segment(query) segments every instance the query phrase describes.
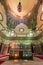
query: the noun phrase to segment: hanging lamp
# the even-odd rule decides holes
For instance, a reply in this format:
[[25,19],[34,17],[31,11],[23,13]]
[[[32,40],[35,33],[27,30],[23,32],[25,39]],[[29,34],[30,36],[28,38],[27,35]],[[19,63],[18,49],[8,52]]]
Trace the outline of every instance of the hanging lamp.
[[21,12],[22,10],[21,0],[19,0],[19,2],[17,8],[18,12]]

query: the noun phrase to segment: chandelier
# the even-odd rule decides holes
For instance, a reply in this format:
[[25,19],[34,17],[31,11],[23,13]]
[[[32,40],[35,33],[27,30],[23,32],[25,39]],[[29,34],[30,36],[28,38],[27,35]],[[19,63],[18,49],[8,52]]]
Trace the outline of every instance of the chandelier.
[[19,0],[19,2],[17,8],[18,12],[21,12],[22,10],[21,0]]

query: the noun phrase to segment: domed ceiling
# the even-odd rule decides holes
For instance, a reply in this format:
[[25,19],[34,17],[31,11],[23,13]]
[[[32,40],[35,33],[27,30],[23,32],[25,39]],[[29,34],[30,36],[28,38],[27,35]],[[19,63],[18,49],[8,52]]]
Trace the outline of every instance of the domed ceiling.
[[[33,1],[29,0],[13,0],[14,1],[10,0],[7,0],[6,3],[10,8],[11,11],[13,15],[17,15],[23,17],[24,16],[31,11],[35,4],[37,4],[37,1],[39,0],[31,0]],[[22,12],[19,13],[17,10],[17,8],[19,1],[21,1],[22,8]]]
[[[19,0],[12,0],[14,1],[10,0],[3,0],[4,4],[3,6],[0,2],[0,11],[2,15],[3,20],[1,21],[0,19],[0,24],[1,22],[0,27],[1,27],[0,30],[2,30],[3,33],[7,35],[6,36],[8,35],[8,37],[11,36],[13,30],[14,33],[12,34],[16,34],[16,33],[21,35],[24,34],[28,34],[30,30],[29,26],[31,26],[30,23],[34,26],[31,22],[31,21],[35,23],[37,22],[37,13],[34,8],[36,7],[36,9],[38,8],[34,5],[37,5],[38,1],[39,0],[20,0],[22,7],[22,11],[20,12],[19,13],[17,9],[19,2]],[[0,18],[1,20],[1,16],[0,14]],[[34,18],[36,19],[34,20],[33,21]],[[34,13],[36,14],[35,16]],[[3,30],[4,27],[4,32]],[[34,17],[36,16],[36,18]],[[34,12],[34,11],[35,11],[36,12]],[[7,34],[7,32],[8,32],[8,33]]]
[[22,11],[20,12],[19,13],[17,9],[19,2],[19,0],[12,0],[14,1],[10,0],[6,0],[8,1],[5,1],[5,4],[7,8],[7,19],[8,17],[7,21],[8,19],[7,25],[9,28],[13,28],[13,29],[18,25],[21,23],[22,23],[26,25],[27,25],[28,29],[30,26],[31,21],[30,23],[31,20],[28,18],[32,18],[29,16],[32,16],[33,10],[35,6],[36,5],[37,5],[38,0],[35,1],[35,0],[30,1],[30,0],[25,1],[27,0],[20,0],[22,8]]

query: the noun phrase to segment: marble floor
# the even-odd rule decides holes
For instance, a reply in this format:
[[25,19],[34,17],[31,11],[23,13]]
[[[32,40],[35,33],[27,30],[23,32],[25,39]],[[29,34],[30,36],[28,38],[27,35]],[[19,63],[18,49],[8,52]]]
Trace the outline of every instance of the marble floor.
[[32,64],[37,65],[43,65],[43,60],[42,60],[38,58],[34,57],[34,59],[32,60],[27,61],[29,60],[11,60],[7,61],[0,65],[34,65]]

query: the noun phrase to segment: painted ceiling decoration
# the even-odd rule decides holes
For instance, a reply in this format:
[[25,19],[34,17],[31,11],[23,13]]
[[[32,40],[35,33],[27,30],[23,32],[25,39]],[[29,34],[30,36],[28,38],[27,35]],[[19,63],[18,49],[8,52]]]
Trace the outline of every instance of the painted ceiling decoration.
[[6,16],[6,12],[4,7],[0,2],[0,30],[5,29],[7,27],[6,23],[7,19]]
[[15,31],[16,34],[28,34],[29,33],[28,28],[25,24],[21,23],[20,24],[16,26]]
[[[6,20],[3,20],[5,23],[6,24],[6,27],[5,28],[7,28],[7,30],[5,29],[5,30],[2,30],[2,33],[5,34],[3,36],[5,35],[5,38],[8,38],[8,39],[13,39],[13,38],[10,38],[10,35],[11,37],[14,36],[15,34],[20,34],[21,35],[25,34],[27,36],[29,35],[29,32],[30,32],[30,28],[31,30],[36,30],[36,25],[37,25],[37,15],[38,15],[38,10],[41,4],[42,4],[42,0],[32,0],[32,2],[30,2],[30,0],[27,1],[27,4],[26,4],[26,2],[24,2],[25,0],[24,1],[21,0],[20,2],[19,0],[16,2],[16,0],[14,0],[12,1],[12,0],[0,0],[1,5],[4,7],[4,10],[5,10],[4,15],[3,14],[2,15],[0,14],[0,17],[1,19],[0,20],[2,20],[3,17],[5,17],[4,19],[6,19]],[[2,26],[2,29],[3,29],[3,26],[5,26],[3,22],[0,23],[3,24],[1,25]],[[26,7],[25,4],[29,6],[27,8],[23,8]],[[38,35],[36,34],[35,38]],[[32,35],[32,33],[30,33],[30,35]],[[35,3],[33,4],[33,2]],[[23,3],[25,3],[24,5]],[[30,5],[29,3],[31,3]],[[32,6],[32,4],[34,5]],[[6,32],[8,32],[7,34]],[[7,37],[7,35],[9,36]],[[2,16],[4,16],[2,17]],[[12,4],[12,5],[11,5]],[[3,8],[2,8],[3,9]],[[3,25],[3,26],[2,25]],[[10,31],[10,32],[9,32]],[[34,34],[35,35],[35,34]],[[17,35],[16,35],[17,36]],[[31,37],[32,37],[32,36]]]
[[[6,15],[7,15],[7,25],[9,29],[11,28],[11,29],[14,29],[18,25],[18,23],[20,24],[21,23],[23,22],[26,25],[28,26],[28,28],[31,28],[31,25],[32,25],[33,28],[33,30],[36,29],[36,24],[37,24],[37,14],[38,14],[38,10],[41,3],[41,0],[40,1],[39,0],[37,0],[37,4],[34,5],[32,9],[32,11],[31,14],[29,14],[29,12],[26,13],[25,11],[22,11],[20,13],[18,11],[15,11],[16,9],[14,9],[14,5],[13,5],[13,2],[11,0],[10,1],[7,0],[7,2],[4,0],[5,8],[6,9]],[[11,8],[11,4],[12,4],[13,8]],[[7,3],[5,4],[5,2]],[[33,23],[33,24],[30,24]],[[8,7],[6,8],[6,7]],[[28,16],[28,15],[30,15]],[[17,21],[19,21],[17,22]],[[25,22],[25,21],[27,21]],[[34,2],[34,1],[33,1]],[[34,24],[34,25],[33,25]],[[33,27],[34,26],[34,27]]]
[[28,19],[26,18],[21,19],[17,17],[17,18],[9,12],[7,12],[7,23],[6,23],[9,29],[15,29],[15,27],[21,23],[23,23],[28,26],[29,26]]
[[40,15],[40,20],[43,21],[43,1],[41,5],[42,6],[41,17]]

